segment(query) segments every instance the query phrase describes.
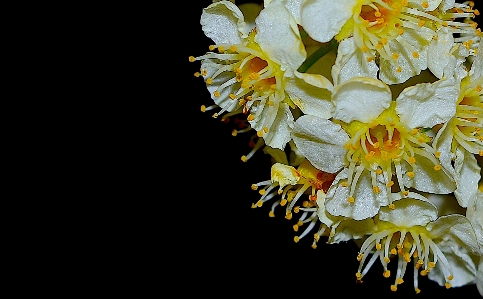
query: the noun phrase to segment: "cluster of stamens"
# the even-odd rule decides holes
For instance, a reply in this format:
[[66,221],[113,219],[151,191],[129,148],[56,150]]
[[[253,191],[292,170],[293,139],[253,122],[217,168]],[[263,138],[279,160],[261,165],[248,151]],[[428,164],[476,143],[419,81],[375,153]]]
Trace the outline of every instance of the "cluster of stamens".
[[[395,280],[391,287],[391,291],[396,291],[398,286],[404,282],[403,279],[408,263],[413,262],[414,268],[414,288],[416,293],[420,292],[418,285],[418,271],[421,276],[427,275],[436,265],[439,261],[446,280],[445,287],[450,288],[453,277],[453,273],[448,261],[442,252],[433,241],[428,231],[422,227],[403,228],[397,227],[389,223],[383,223],[387,228],[368,237],[363,244],[360,249],[357,259],[360,263],[358,271],[356,275],[357,280],[361,282],[363,277],[369,270],[375,261],[379,259],[384,269],[383,276],[389,278],[391,275],[388,265],[392,258],[397,258],[398,262]],[[370,258],[366,264],[366,259],[370,256]]]
[[[335,177],[335,174],[326,173],[316,169],[306,160],[296,169],[290,166],[276,164],[272,168],[272,179],[260,182],[251,186],[252,190],[258,190],[261,197],[257,202],[252,204],[252,208],[261,207],[264,203],[277,196],[277,200],[272,205],[269,214],[270,217],[275,217],[275,208],[278,206],[286,206],[285,211],[285,218],[289,220],[293,219],[293,214],[302,213],[293,227],[294,231],[298,232],[300,227],[307,223],[305,230],[298,236],[294,236],[294,241],[297,242],[313,230],[318,221],[316,199],[317,201],[317,191],[322,190],[326,193]],[[327,228],[324,224],[320,223],[318,230],[314,235],[314,240],[311,246],[315,249],[320,238]],[[303,196],[308,197],[308,200],[304,200],[300,206],[296,205]],[[282,173],[287,170],[288,176]],[[282,183],[285,181],[290,181],[290,183]]]

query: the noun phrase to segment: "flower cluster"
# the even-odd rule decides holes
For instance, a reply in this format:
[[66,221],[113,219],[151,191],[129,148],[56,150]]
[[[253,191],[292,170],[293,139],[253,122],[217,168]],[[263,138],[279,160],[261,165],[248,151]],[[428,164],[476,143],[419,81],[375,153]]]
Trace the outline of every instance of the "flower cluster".
[[[359,268],[355,270],[356,279],[361,281],[375,262],[381,263],[384,269],[383,276],[391,279],[390,289],[396,291],[408,269],[414,269],[414,291],[419,294],[418,275],[425,276],[447,288],[475,284],[483,296],[483,187],[481,173],[483,150],[483,53],[482,32],[474,18],[480,14],[472,1],[457,3],[453,0],[265,0],[255,12],[244,11],[232,1],[215,1],[202,11],[200,23],[203,31],[214,43],[204,55],[188,57],[191,62],[200,61],[200,71],[194,74],[205,82],[213,103],[200,109],[204,112],[214,110],[212,116],[224,120],[236,116],[239,126],[232,134],[252,133],[253,149],[241,158],[246,163],[259,149],[271,156],[273,161],[268,179],[251,185],[261,196],[251,207],[258,208],[271,202],[270,218],[281,212],[286,219],[294,219],[295,242],[313,235],[313,249],[322,237],[330,244],[354,240],[359,246]],[[396,273],[390,273],[389,262],[397,263]]]

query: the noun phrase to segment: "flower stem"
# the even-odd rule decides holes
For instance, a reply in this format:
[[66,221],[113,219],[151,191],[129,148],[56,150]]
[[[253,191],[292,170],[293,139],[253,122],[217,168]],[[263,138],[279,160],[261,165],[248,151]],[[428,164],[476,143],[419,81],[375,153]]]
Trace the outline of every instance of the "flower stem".
[[333,50],[337,51],[338,44],[336,40],[332,39],[329,43],[325,43],[321,45],[321,47],[314,52],[308,57],[306,59],[298,69],[298,72],[303,73],[304,73],[314,64],[321,58]]

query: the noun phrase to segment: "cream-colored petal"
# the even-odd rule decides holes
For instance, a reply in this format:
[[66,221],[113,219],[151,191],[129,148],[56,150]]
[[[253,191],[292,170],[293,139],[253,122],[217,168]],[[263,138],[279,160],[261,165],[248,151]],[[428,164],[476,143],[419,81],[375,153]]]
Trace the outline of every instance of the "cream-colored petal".
[[[261,118],[255,118],[255,120],[250,122],[252,128],[258,131],[262,130],[264,132],[266,128],[270,129],[262,135],[266,145],[283,150],[291,138],[290,136],[294,121],[293,116],[288,105],[284,103],[275,104],[273,105],[264,105],[262,114],[260,114]],[[264,121],[258,121],[259,119]]]
[[[326,199],[326,209],[331,215],[348,217],[357,220],[363,220],[375,216],[378,212],[381,206],[388,205],[386,189],[384,182],[378,180],[377,185],[381,191],[380,193],[373,192],[373,187],[370,173],[365,169],[357,182],[353,196],[355,200],[353,204],[348,202],[350,188],[337,184],[335,187],[328,191]],[[341,180],[347,178],[348,174],[347,168],[345,168],[336,176]]]
[[[440,4],[443,1],[441,0],[408,0],[409,4],[410,3],[419,9],[423,11],[432,11],[436,9]],[[425,3],[424,8],[423,5],[424,1]]]
[[271,183],[278,182],[279,186],[279,188],[283,188],[288,185],[296,185],[301,177],[295,168],[291,166],[278,163],[276,163],[272,165],[271,170]]
[[472,66],[470,70],[470,76],[475,80],[482,77],[483,75],[483,40],[480,40],[478,49],[478,53],[473,62]]
[[292,102],[300,108],[304,114],[308,114],[318,116],[322,118],[328,119],[332,116],[333,104],[331,101],[331,93],[328,88],[332,89],[332,85],[324,76],[313,74],[306,74],[296,73],[298,77],[292,78],[286,78],[285,82],[285,90]]
[[243,14],[235,4],[227,1],[222,1],[211,4],[203,10],[200,22],[202,26],[202,29],[207,37],[211,38],[216,44],[240,44],[243,38],[247,37],[248,33],[246,23],[245,23]]
[[383,206],[379,212],[379,220],[390,222],[397,226],[402,227],[425,226],[432,221],[435,221],[438,217],[438,211],[436,207],[429,202],[419,200],[411,198],[404,198],[394,203],[395,208],[384,207]]
[[[478,183],[481,177],[481,167],[479,166],[475,157],[472,153],[470,153],[460,146],[456,147],[456,158],[454,162],[455,176],[456,184],[457,188],[454,192],[455,196],[462,207],[467,207],[468,203],[471,199],[476,198],[478,190]],[[482,220],[483,223],[483,217]]]
[[469,201],[468,206],[466,212],[466,216],[471,223],[476,235],[477,235],[477,240],[480,248],[480,252],[483,256],[483,192],[477,191],[477,196],[473,198]]
[[450,122],[444,124],[442,128],[438,132],[433,141],[433,144],[437,151],[440,153],[439,160],[443,168],[445,168],[451,175],[455,175],[453,166],[452,162],[455,157],[452,147],[453,137],[452,129],[453,124],[451,123],[455,120],[451,120]]
[[290,11],[297,23],[297,24],[301,24],[300,12],[301,6],[301,2],[304,0],[275,0],[269,1],[265,0],[265,6],[267,6],[269,2],[274,3],[280,3],[286,7]]
[[346,81],[340,85],[335,87],[332,99],[335,105],[335,110],[333,114],[333,117],[348,123],[355,120],[367,123],[374,119],[383,111],[390,106],[391,100],[391,92],[388,86],[381,81],[373,78],[365,77],[356,77]]
[[427,228],[431,233],[434,239],[438,239],[452,242],[460,245],[465,247],[474,254],[479,254],[480,251],[476,235],[469,220],[465,216],[461,215],[449,215],[445,216],[442,216],[432,223],[428,224]]
[[379,69],[374,59],[367,60],[368,55],[364,53],[358,48],[354,42],[354,38],[349,38],[342,41],[341,42],[338,47],[337,56],[335,63],[332,67],[332,77],[335,85],[338,85],[354,77],[368,77],[377,78],[377,74]]
[[433,39],[430,44],[428,48],[428,68],[434,75],[440,79],[443,77],[443,72],[445,68],[450,62],[451,60],[455,59],[451,51],[455,44],[452,32],[446,27],[442,27],[437,33],[437,39]]
[[230,85],[225,88],[220,89],[220,96],[216,97],[213,93],[218,90],[221,85],[230,80],[236,75],[232,72],[224,72],[217,76],[213,78],[213,74],[215,74],[220,68],[219,64],[215,64],[209,59],[204,59],[201,64],[201,69],[206,70],[206,76],[203,78],[212,78],[212,83],[206,85],[207,88],[215,104],[222,108],[226,108],[227,111],[230,112],[240,108],[239,103],[233,101],[229,96],[231,94],[236,94],[239,89],[239,86],[235,84]]
[[430,128],[438,124],[444,123],[453,117],[456,112],[456,105],[460,91],[459,84],[456,80],[445,79],[432,83],[423,83],[404,89],[398,97],[396,101],[396,110],[400,117],[400,120],[410,128],[415,128],[419,127]]
[[452,192],[456,189],[456,184],[453,179],[448,176],[443,169],[439,170],[435,170],[434,165],[428,158],[418,155],[416,158],[416,163],[412,167],[406,162],[400,163],[405,174],[408,170],[414,172],[414,178],[412,179],[405,175],[403,177],[404,185],[409,188],[410,187],[414,188],[419,191],[440,194],[448,194]]
[[481,296],[483,297],[483,254],[480,258],[479,264],[478,265],[478,269],[476,278],[476,282],[477,288]]
[[297,119],[292,133],[292,137],[296,146],[299,150],[311,163],[315,167],[325,172],[331,173],[335,173],[341,169],[345,164],[345,157],[346,151],[343,146],[349,141],[349,137],[340,125],[334,123],[329,120],[310,115],[304,115]]
[[262,10],[256,20],[257,32],[255,39],[262,49],[268,56],[272,60],[280,64],[282,70],[289,68],[294,71],[303,63],[306,57],[306,53],[305,48],[301,40],[297,25],[292,15],[283,4],[272,3]]
[[346,0],[342,1],[326,0],[303,0],[301,6],[301,23],[306,32],[315,40],[322,42],[328,42],[340,31],[342,27],[353,14],[353,7],[357,4],[358,0]]

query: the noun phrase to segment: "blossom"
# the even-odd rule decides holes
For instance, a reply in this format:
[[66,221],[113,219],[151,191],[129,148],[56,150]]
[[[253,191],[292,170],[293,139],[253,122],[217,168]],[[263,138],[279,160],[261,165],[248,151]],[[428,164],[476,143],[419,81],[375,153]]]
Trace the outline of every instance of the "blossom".
[[[468,6],[457,5],[453,7],[450,1],[443,1],[407,0],[353,0],[343,1],[321,0],[303,0],[300,12],[302,26],[313,39],[322,42],[327,42],[335,37],[339,42],[349,38],[353,39],[359,50],[363,52],[365,59],[360,62],[379,60],[380,71],[379,78],[387,84],[394,84],[401,83],[418,74],[428,66],[428,57],[427,53],[430,42],[437,37],[437,30],[442,27],[451,26],[453,33],[465,33],[470,32],[476,34],[477,30],[467,23],[454,21],[455,18],[474,17],[475,12]],[[463,8],[470,10],[463,12]]]
[[[275,197],[281,196],[272,205],[269,215],[271,217],[275,216],[275,208],[278,206],[286,206],[285,211],[285,218],[289,220],[292,219],[294,213],[302,213],[293,227],[296,232],[306,223],[309,223],[300,236],[295,236],[294,239],[296,243],[305,236],[314,228],[318,221],[316,201],[318,196],[323,196],[334,179],[334,175],[329,173],[323,172],[315,168],[305,159],[297,168],[277,162],[271,166],[271,179],[267,181],[263,181],[252,185],[252,190],[258,190],[262,196],[257,203],[252,204],[252,208],[260,207],[266,202]],[[311,247],[316,248],[316,244],[327,227],[321,224],[314,236],[314,241]],[[308,198],[299,205],[299,200],[304,196]]]
[[430,127],[449,118],[454,107],[449,94],[457,95],[453,85],[444,80],[431,84],[423,84],[405,89],[396,100],[392,101],[390,88],[378,79],[363,77],[354,77],[335,87],[332,99],[336,105],[332,121],[308,115],[302,116],[296,121],[292,137],[299,151],[317,168],[330,173],[338,173],[332,186],[327,195],[326,208],[332,215],[350,217],[359,220],[374,216],[381,206],[392,205],[393,199],[389,195],[396,186],[403,195],[408,195],[408,188],[414,188],[420,191],[441,194],[446,194],[454,191],[455,187],[453,180],[441,166],[437,158],[439,154],[429,143],[431,139],[420,127]]
[[468,219],[462,215],[454,214],[438,217],[438,209],[428,201],[409,198],[405,198],[396,202],[394,209],[384,207],[380,209],[378,216],[375,220],[376,232],[370,234],[361,245],[358,257],[360,265],[356,274],[357,280],[362,280],[374,263],[379,259],[384,269],[383,276],[388,278],[392,275],[387,265],[392,259],[397,258],[397,267],[394,282],[391,286],[391,290],[396,291],[398,285],[402,284],[404,275],[408,265],[412,260],[414,268],[414,288],[416,293],[420,292],[418,285],[418,273],[424,276],[429,274],[429,278],[448,288],[474,283],[476,275],[476,264],[479,258],[477,238]]
[[455,100],[457,105],[453,117],[440,128],[434,140],[435,146],[441,154],[439,158],[443,166],[450,171],[455,180],[457,187],[455,191],[455,195],[461,206],[466,207],[469,200],[476,197],[481,168],[478,164],[475,155],[483,156],[483,133],[481,132],[483,125],[483,94],[482,90],[483,82],[483,54],[481,54],[483,48],[483,44],[479,44],[479,50],[470,70],[463,80],[456,80],[459,90],[458,96]]
[[[201,73],[215,103],[221,110],[213,115],[217,117],[227,111],[228,116],[239,113],[247,114],[247,119],[251,126],[268,146],[283,149],[289,140],[294,118],[292,109],[299,108],[303,113],[319,115],[326,118],[330,117],[332,106],[330,99],[331,82],[321,75],[300,73],[295,71],[305,59],[306,55],[296,24],[290,12],[284,5],[276,3],[266,6],[255,19],[255,28],[250,31],[239,8],[231,2],[221,1],[213,4],[204,9],[201,19],[202,27],[206,35],[216,43],[210,50],[218,49],[218,53],[210,52],[200,57],[190,57],[190,61],[201,60]],[[211,106],[202,110],[208,110],[215,107]]]

